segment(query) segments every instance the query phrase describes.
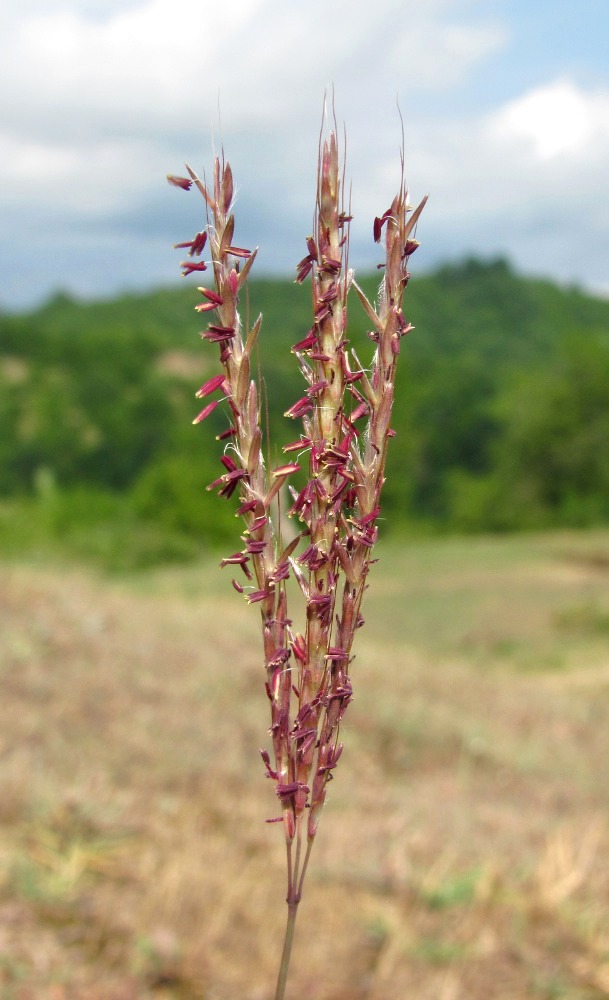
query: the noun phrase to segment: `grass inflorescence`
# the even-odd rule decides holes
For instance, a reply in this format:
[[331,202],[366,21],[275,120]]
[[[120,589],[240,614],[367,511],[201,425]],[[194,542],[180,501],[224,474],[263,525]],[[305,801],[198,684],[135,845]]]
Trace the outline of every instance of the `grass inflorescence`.
[[[224,442],[221,475],[209,485],[223,497],[239,496],[238,514],[244,519],[243,547],[222,560],[222,566],[233,566],[243,574],[232,582],[235,589],[260,610],[267,693],[271,710],[271,751],[261,750],[267,776],[275,783],[287,849],[288,923],[276,997],[283,997],[298,903],[329,782],[341,756],[340,725],[352,697],[350,670],[355,633],[363,623],[361,608],[377,536],[388,443],[394,432],[391,425],[396,373],[402,339],[412,328],[403,314],[403,296],[409,280],[408,261],[419,244],[413,236],[425,199],[413,211],[403,180],[388,210],[373,220],[373,238],[384,247],[379,301],[373,304],[355,281],[348,259],[351,212],[346,200],[337,136],[333,130],[320,144],[313,234],[306,241],[307,253],[297,266],[297,284],[312,279],[312,325],[291,348],[305,381],[304,393],[284,414],[302,425],[299,437],[284,447],[286,461],[272,468],[265,455],[260,385],[252,375],[254,353],[263,317],[244,328],[238,309],[257,253],[235,244],[234,184],[231,167],[223,156],[216,158],[212,184],[202,181],[189,166],[188,177],[170,176],[169,181],[183,190],[197,189],[204,198],[207,224],[190,240],[177,245],[189,254],[182,264],[184,276],[208,274],[212,280],[200,288],[199,314],[210,318],[200,337],[219,349],[220,370],[205,381],[196,394],[204,403],[193,423],[203,423],[223,400],[228,404],[229,426],[218,438]],[[374,348],[371,362],[363,364],[349,342],[348,299],[353,290],[364,310]],[[299,626],[288,603],[287,580],[295,580],[304,605],[303,623]],[[292,500],[286,515],[297,528],[286,528],[282,507],[283,486],[288,484]]]

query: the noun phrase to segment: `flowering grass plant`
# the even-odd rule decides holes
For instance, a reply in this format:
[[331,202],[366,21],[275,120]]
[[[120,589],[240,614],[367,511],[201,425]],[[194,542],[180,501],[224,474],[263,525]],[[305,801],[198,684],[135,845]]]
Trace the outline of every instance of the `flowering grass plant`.
[[[341,755],[340,724],[353,695],[350,668],[355,631],[363,624],[361,609],[376,540],[388,441],[392,437],[391,420],[396,371],[402,339],[412,328],[403,315],[402,300],[409,279],[408,260],[419,244],[413,236],[425,199],[412,210],[403,179],[390,207],[373,222],[374,241],[385,244],[378,304],[372,304],[357,284],[348,265],[350,209],[345,203],[344,182],[335,130],[320,144],[314,231],[306,241],[307,254],[297,266],[296,282],[312,281],[312,326],[292,348],[305,382],[304,393],[285,414],[302,426],[298,438],[284,448],[288,461],[271,469],[263,452],[260,390],[252,374],[252,359],[263,317],[246,329],[238,310],[257,252],[236,246],[233,174],[224,157],[216,158],[212,184],[203,181],[187,166],[188,177],[169,176],[169,183],[186,190],[196,187],[206,203],[206,224],[192,239],[176,245],[187,252],[182,273],[209,276],[196,309],[209,320],[200,337],[218,347],[221,370],[206,381],[196,393],[204,404],[193,423],[201,423],[224,399],[230,424],[218,438],[224,442],[222,473],[209,487],[224,497],[239,496],[238,515],[244,520],[243,547],[220,563],[240,569],[240,579],[233,579],[234,588],[260,610],[266,685],[271,715],[271,749],[261,751],[267,775],[274,783],[281,816],[286,845],[288,918],[275,998],[284,998],[297,909],[328,786]],[[352,289],[368,317],[374,353],[367,368],[349,345],[347,303]],[[304,606],[300,627],[289,612],[286,580],[295,578]],[[287,535],[281,497],[286,483],[292,499],[287,515],[299,528]]]

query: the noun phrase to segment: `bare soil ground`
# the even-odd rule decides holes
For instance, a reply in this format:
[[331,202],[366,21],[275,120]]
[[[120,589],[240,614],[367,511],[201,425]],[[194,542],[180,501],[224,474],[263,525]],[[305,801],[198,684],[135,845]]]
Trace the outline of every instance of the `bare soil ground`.
[[[609,533],[492,540],[449,540],[388,545],[373,576],[354,668],[355,699],[343,729],[346,746],[321,824],[299,918],[289,995],[292,1000],[584,1000],[609,997]],[[269,742],[256,610],[244,606],[214,564],[111,580],[77,567],[13,562],[0,568],[0,997],[15,1000],[271,1000],[284,925],[284,853],[281,828],[264,823],[278,811],[257,750]]]

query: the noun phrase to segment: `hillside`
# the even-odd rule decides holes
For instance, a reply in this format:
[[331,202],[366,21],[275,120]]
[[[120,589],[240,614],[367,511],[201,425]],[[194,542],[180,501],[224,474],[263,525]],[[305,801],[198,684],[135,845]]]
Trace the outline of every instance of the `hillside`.
[[[516,275],[503,260],[487,263],[470,260],[412,280],[407,293],[407,317],[416,327],[404,343],[384,511],[390,525],[473,531],[604,523],[609,516],[609,302]],[[199,298],[193,284],[142,295],[129,295],[107,302],[79,303],[59,294],[43,308],[25,315],[0,317],[0,496],[4,497],[0,543],[24,505],[46,503],[45,511],[59,535],[86,519],[126,522],[164,528],[176,553],[190,551],[193,540],[211,543],[235,531],[231,512],[202,488],[217,475],[219,446],[212,438],[226,426],[221,407],[203,427],[192,427],[198,384],[219,368],[215,352],[197,337],[200,322],[191,308]],[[310,291],[286,281],[253,280],[244,314],[264,314],[259,361],[274,442],[294,438],[294,426],[280,416],[301,392],[302,380],[290,348],[310,327]],[[351,340],[362,360],[370,354],[365,317],[355,299],[351,311]],[[373,296],[376,277],[361,282]]]

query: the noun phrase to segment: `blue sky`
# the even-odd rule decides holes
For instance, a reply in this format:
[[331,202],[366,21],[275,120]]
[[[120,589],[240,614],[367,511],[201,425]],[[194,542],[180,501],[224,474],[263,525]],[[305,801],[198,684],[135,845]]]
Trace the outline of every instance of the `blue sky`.
[[585,0],[571,4],[557,0],[538,0],[534,3],[526,0],[491,0],[486,9],[493,9],[509,26],[509,43],[496,63],[491,92],[496,98],[509,97],[513,90],[540,84],[559,74],[571,74],[583,84],[606,86],[608,77],[607,34],[609,27],[609,7],[604,0]]
[[401,0],[307,0],[233,0],[229,6],[198,0],[9,0],[0,14],[0,307],[26,308],[60,289],[85,298],[173,283],[178,277],[178,259],[170,244],[190,237],[203,223],[203,207],[196,197],[167,187],[165,174],[182,172],[185,158],[201,171],[211,166],[213,145],[223,142],[238,183],[237,232],[240,243],[260,246],[259,273],[292,273],[310,229],[318,138],[324,91],[333,85],[338,123],[347,133],[347,174],[353,185],[352,265],[366,270],[376,259],[370,236],[373,216],[386,210],[399,180],[400,125],[396,109],[397,97],[405,120],[407,177],[414,200],[429,192],[430,199],[418,231],[423,246],[412,263],[415,272],[470,254],[508,257],[518,270],[609,294],[609,59],[609,5],[606,0],[582,0],[576,5],[548,0],[429,0],[424,4]]

